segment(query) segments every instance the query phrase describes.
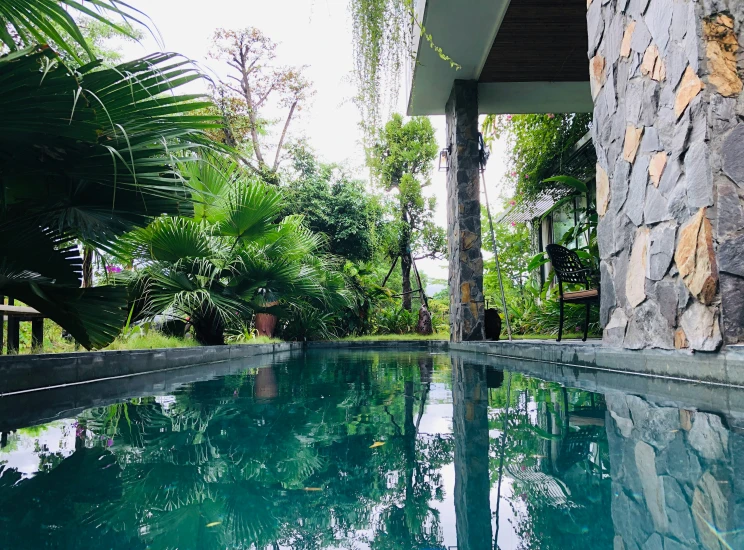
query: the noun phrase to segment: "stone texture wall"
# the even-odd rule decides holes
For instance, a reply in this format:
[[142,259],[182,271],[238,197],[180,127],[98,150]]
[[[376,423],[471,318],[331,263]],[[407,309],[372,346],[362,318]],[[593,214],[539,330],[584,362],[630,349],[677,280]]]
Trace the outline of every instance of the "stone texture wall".
[[699,550],[724,550],[728,548],[744,548],[744,533],[740,528],[744,519],[744,479],[740,476],[744,465],[744,436],[728,429],[720,417],[714,414],[653,405],[639,397],[617,393],[609,393],[605,395],[608,408],[607,428],[612,480],[612,515],[615,532],[614,550]]
[[447,175],[447,197],[450,309],[450,339],[454,342],[484,340],[483,262],[481,251],[480,184],[478,152],[478,106],[477,81],[458,81],[454,85],[446,107],[447,142],[451,149],[449,169]]
[[716,351],[724,341],[730,343],[744,341],[744,253],[744,216],[741,209],[744,192],[744,101],[741,76],[744,71],[744,2],[740,0],[588,0],[590,78],[595,105],[593,135],[598,155],[597,178],[602,290],[601,319],[606,344],[633,349],[654,348]]

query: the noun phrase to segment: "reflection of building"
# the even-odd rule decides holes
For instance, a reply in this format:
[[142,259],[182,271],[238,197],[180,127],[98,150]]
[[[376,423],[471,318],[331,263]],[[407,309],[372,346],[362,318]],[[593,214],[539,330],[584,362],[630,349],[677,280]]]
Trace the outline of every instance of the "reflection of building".
[[601,397],[589,393],[553,386],[548,388],[525,389],[520,392],[518,403],[509,420],[509,446],[518,456],[506,467],[506,475],[512,479],[515,499],[523,502],[527,512],[520,516],[518,531],[523,538],[531,541],[531,548],[593,548],[611,548],[612,538],[606,529],[610,521],[610,491],[609,468],[604,429],[605,406]]
[[612,515],[616,536],[615,547],[627,550],[638,548],[660,548],[678,550],[723,550],[744,548],[744,533],[741,529],[744,515],[744,487],[740,477],[744,462],[744,436],[728,429],[718,415],[654,405],[637,396],[609,392],[607,399],[610,418],[607,429],[611,459],[613,492]]

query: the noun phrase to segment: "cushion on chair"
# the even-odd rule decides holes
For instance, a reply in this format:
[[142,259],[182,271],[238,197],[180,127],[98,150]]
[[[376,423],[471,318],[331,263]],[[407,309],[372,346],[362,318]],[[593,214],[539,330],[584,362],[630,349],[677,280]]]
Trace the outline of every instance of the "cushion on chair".
[[598,289],[591,289],[589,290],[585,290],[570,292],[565,292],[563,295],[563,300],[568,301],[585,300],[599,297],[599,293]]

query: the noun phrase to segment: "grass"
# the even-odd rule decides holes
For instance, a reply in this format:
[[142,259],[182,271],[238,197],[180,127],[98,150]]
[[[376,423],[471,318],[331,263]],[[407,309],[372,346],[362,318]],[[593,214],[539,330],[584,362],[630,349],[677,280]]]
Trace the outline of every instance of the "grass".
[[195,340],[168,336],[156,331],[151,331],[145,334],[124,338],[118,338],[104,349],[108,351],[117,350],[141,350],[165,348],[173,348],[194,347],[199,345]]
[[416,341],[439,340],[449,340],[449,333],[437,333],[430,335],[421,335],[414,333],[412,334],[395,334],[373,335],[357,336],[344,338],[340,341]]

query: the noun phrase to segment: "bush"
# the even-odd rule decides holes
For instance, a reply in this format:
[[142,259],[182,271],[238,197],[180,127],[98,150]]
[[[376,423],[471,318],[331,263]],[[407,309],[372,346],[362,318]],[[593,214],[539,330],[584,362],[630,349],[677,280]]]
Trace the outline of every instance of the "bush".
[[418,311],[408,311],[400,307],[393,306],[389,306],[375,311],[373,322],[376,334],[408,334],[415,333],[418,322]]

